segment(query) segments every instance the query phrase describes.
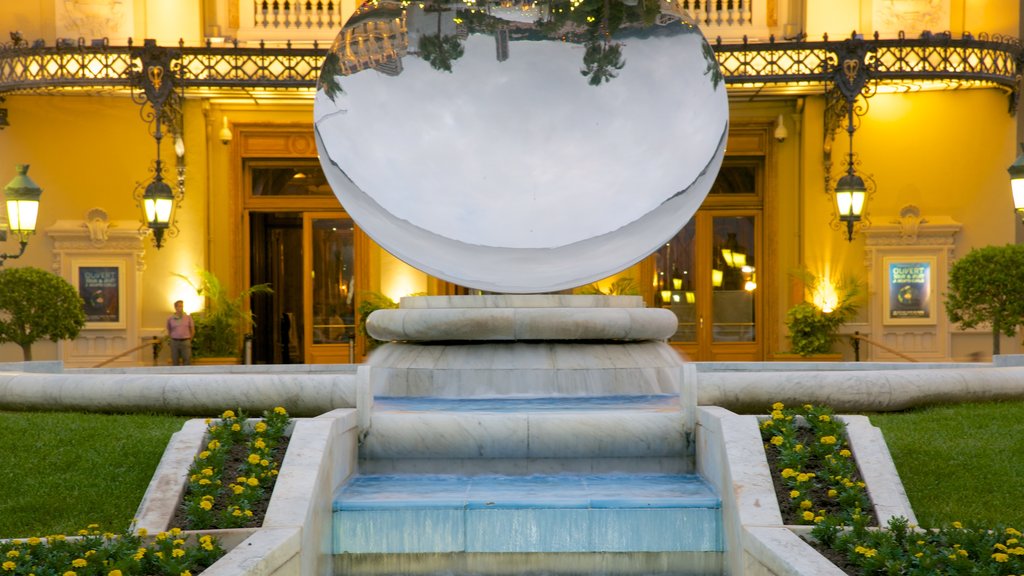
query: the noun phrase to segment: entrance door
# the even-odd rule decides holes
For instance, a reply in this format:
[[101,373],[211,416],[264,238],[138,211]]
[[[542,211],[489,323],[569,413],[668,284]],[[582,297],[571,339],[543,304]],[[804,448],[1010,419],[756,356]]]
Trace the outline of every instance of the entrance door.
[[304,355],[309,363],[353,363],[357,360],[356,339],[356,300],[357,288],[355,282],[357,234],[353,220],[342,212],[332,213],[305,213],[304,218],[304,240],[305,316],[309,321],[304,328]]
[[763,288],[758,287],[758,264],[761,260],[760,235],[760,213],[756,211],[726,210],[701,210],[682,230],[655,254],[655,291],[653,302],[674,312],[679,320],[679,328],[669,342],[690,360],[763,360],[761,317]]

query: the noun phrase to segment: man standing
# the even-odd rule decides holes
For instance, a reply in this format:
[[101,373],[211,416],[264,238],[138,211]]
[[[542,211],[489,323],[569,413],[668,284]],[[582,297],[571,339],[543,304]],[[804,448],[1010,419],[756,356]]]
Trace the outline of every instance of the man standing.
[[166,327],[170,338],[171,364],[175,366],[180,365],[189,365],[191,361],[191,341],[194,336],[195,331],[192,317],[183,311],[183,300],[174,301],[175,313],[168,318]]

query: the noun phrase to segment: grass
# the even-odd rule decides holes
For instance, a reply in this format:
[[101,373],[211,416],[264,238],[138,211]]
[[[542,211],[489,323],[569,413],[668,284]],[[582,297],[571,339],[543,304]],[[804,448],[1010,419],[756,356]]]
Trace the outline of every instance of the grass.
[[[171,434],[179,430],[186,418],[148,415],[106,415],[71,413],[22,413],[0,412],[0,446],[3,456],[0,471],[0,538],[72,533],[94,522],[115,533],[126,528],[135,512]],[[1024,419],[1024,401],[940,406],[899,413],[871,414],[871,421],[882,430],[920,524],[924,526],[948,525],[956,520],[971,525],[992,526],[1001,523],[1024,528],[1024,482],[1024,452],[1018,431]]]
[[31,413],[0,412],[0,447],[3,464],[0,468],[0,538],[72,534],[94,523],[111,532],[120,532],[128,527],[171,435],[180,429],[186,419],[181,417],[142,415],[107,415],[72,413]]
[[974,403],[938,406],[899,413],[871,414],[870,420],[882,430],[920,526],[937,527],[959,521],[966,525],[991,526],[1002,523],[1024,530],[1024,481],[1024,444],[1021,439],[1020,428],[1024,419],[1024,402],[1002,402],[998,403]]

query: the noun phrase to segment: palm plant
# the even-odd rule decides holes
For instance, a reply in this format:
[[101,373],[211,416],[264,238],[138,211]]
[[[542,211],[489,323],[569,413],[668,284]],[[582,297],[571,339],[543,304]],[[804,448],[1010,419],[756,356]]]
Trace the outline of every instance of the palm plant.
[[198,285],[185,275],[174,274],[189,283],[199,295],[206,297],[207,305],[203,311],[193,314],[196,332],[192,343],[194,358],[213,357],[235,357],[239,355],[241,336],[255,324],[253,314],[245,305],[246,299],[255,294],[268,294],[273,292],[269,284],[260,284],[252,286],[232,297],[228,293],[219,279],[210,271],[200,270]]

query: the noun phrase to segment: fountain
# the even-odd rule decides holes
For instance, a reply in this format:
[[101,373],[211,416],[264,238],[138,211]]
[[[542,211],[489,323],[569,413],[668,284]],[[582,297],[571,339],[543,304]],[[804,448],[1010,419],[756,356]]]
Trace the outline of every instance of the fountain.
[[543,4],[433,1],[423,4],[382,1],[366,4],[349,19],[325,60],[314,108],[315,135],[326,176],[348,213],[387,251],[434,276],[487,293],[471,296],[403,298],[399,309],[373,312],[366,327],[375,338],[390,341],[369,357],[357,473],[334,494],[332,542],[335,574],[707,574],[723,572],[724,532],[720,497],[695,471],[695,391],[683,384],[684,363],[665,342],[678,325],[670,310],[644,308],[638,296],[577,296],[549,293],[600,280],[644,258],[676,233],[696,212],[718,173],[728,132],[728,108],[724,82],[710,47],[699,31],[668,4],[612,0],[556,0]]

